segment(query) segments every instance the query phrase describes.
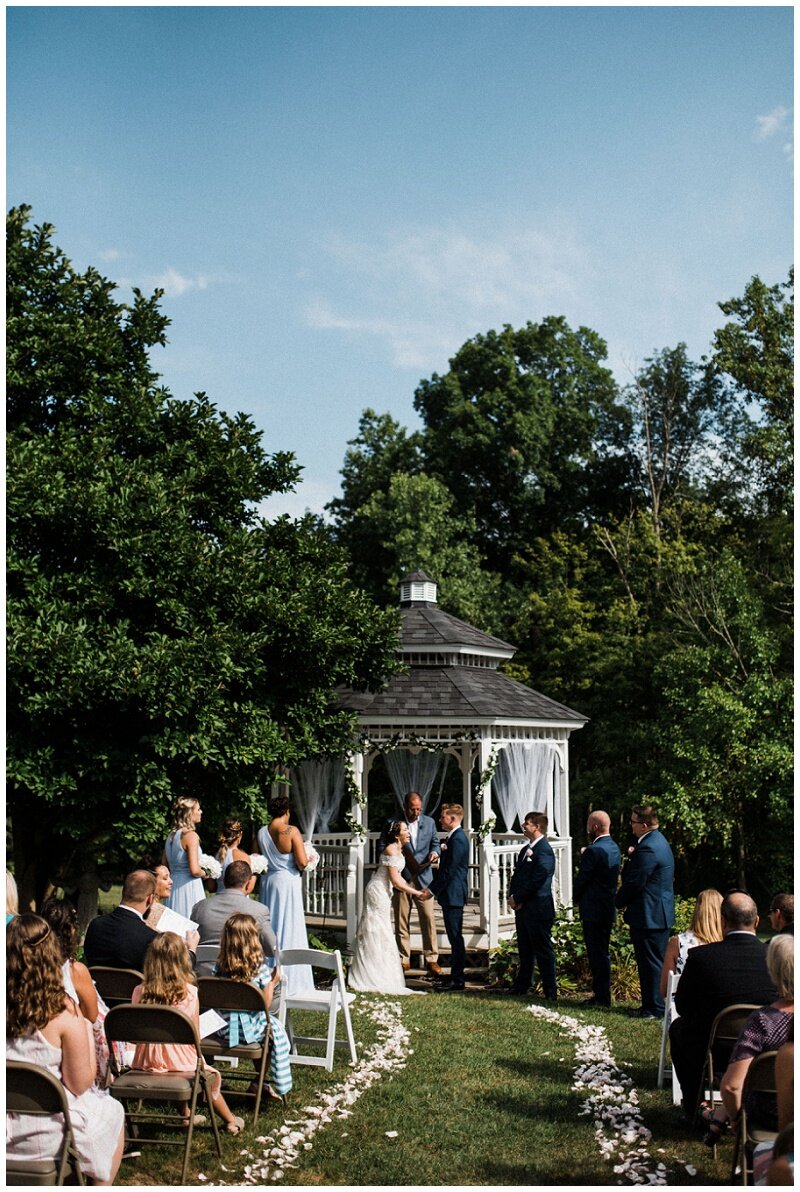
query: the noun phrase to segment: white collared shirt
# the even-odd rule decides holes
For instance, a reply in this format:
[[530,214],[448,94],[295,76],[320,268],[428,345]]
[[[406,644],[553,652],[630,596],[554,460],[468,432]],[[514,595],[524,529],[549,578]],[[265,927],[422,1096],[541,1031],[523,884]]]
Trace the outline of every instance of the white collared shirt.
[[415,821],[407,822],[411,844],[413,849],[416,849],[418,839],[420,822],[418,817]]
[[143,913],[138,910],[137,909],[126,904],[120,903],[118,908],[128,911],[132,913],[138,917],[144,922]]

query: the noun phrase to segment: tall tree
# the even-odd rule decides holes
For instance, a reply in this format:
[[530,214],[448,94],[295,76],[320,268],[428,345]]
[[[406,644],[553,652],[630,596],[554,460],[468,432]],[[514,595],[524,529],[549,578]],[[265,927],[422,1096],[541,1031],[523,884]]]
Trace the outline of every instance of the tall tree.
[[376,685],[392,668],[397,625],[346,580],[344,556],[314,521],[264,523],[253,510],[267,494],[292,487],[298,468],[289,454],[268,455],[250,418],[221,414],[203,394],[180,402],[158,385],[147,354],[165,339],[167,323],[154,297],[135,292],[132,306],[115,301],[113,284],[91,269],[79,274],[53,242],[50,226],[32,227],[25,207],[8,218],[8,787],[16,871],[25,904],[41,894],[50,880],[96,885],[98,865],[126,863],[162,839],[173,794],[200,791],[213,815],[237,807],[255,812],[276,766],[315,753],[339,753],[349,745],[353,719],[334,709],[331,693],[337,683]]

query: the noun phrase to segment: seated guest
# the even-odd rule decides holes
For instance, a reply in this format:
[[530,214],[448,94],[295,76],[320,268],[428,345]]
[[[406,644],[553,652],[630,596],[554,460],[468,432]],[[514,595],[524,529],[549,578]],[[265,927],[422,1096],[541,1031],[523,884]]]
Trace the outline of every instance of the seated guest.
[[[767,950],[767,966],[769,974],[778,991],[778,998],[769,1005],[755,1011],[749,1016],[731,1053],[730,1061],[720,1083],[723,1105],[706,1116],[709,1128],[704,1140],[709,1147],[715,1145],[728,1121],[738,1118],[742,1103],[742,1094],[747,1073],[754,1058],[766,1051],[778,1050],[786,1043],[793,1024],[793,939],[789,936],[777,935],[771,940]],[[778,1131],[778,1109],[776,1095],[755,1092],[749,1095],[746,1106],[748,1115],[754,1123],[766,1130]]]
[[779,934],[786,934],[793,935],[793,895],[787,894],[778,894],[772,900],[770,907],[769,918],[774,931]]
[[85,1019],[92,1024],[97,1062],[97,1083],[102,1089],[108,1084],[109,1053],[103,1025],[108,1009],[99,997],[87,967],[76,959],[77,931],[77,912],[75,906],[66,899],[48,898],[40,908],[41,917],[50,924],[59,946],[63,960],[62,973],[64,989],[78,1005]]
[[[280,979],[278,965],[271,969],[265,961],[257,921],[248,913],[237,913],[229,917],[223,928],[219,958],[213,974],[219,977],[249,983],[261,992],[264,1000],[264,1011],[255,1013],[219,1011],[227,1024],[226,1029],[218,1033],[225,1045],[233,1047],[262,1042],[267,1032],[267,1015],[271,1010],[274,992]],[[270,1086],[265,1086],[269,1095],[281,1097],[291,1091],[292,1080],[289,1056],[290,1046],[285,1030],[275,1015],[270,1013],[273,1041],[270,1059]]]
[[681,976],[689,950],[699,945],[718,942],[723,939],[720,909],[723,901],[722,896],[716,889],[707,889],[700,892],[696,901],[690,929],[671,938],[667,945],[661,975],[661,996],[666,997],[669,972]]
[[153,903],[144,917],[148,925],[155,930],[164,908],[164,904],[168,900],[174,884],[168,867],[164,864],[144,865],[153,875],[156,882]]
[[[16,917],[7,928],[7,1059],[40,1065],[60,1080],[65,1088],[75,1142],[83,1172],[94,1185],[112,1185],[122,1157],[124,1140],[124,1111],[122,1105],[94,1086],[96,1067],[92,1040],[78,1006],[66,995],[62,981],[62,958],[55,934],[46,920],[30,913]],[[42,1160],[54,1157],[60,1150],[63,1133],[62,1121],[53,1115],[7,1114],[7,1154],[16,1158]]]
[[794,1164],[793,1124],[792,1121],[779,1132],[772,1149],[772,1161],[767,1171],[764,1183],[768,1186],[795,1186]]
[[6,919],[7,925],[19,912],[18,892],[15,880],[12,874],[7,869],[6,873],[7,885],[7,904]]
[[[271,925],[269,907],[248,897],[254,888],[256,879],[248,862],[237,860],[227,866],[224,877],[225,887],[224,891],[203,899],[192,908],[191,917],[199,926],[199,943],[204,944],[220,944],[224,925],[233,913],[245,913],[252,916],[258,923],[263,954],[268,957],[278,957],[277,941]],[[210,975],[211,967],[201,963],[198,968],[198,975]]]
[[[755,937],[758,920],[756,904],[746,893],[734,892],[724,898],[721,909],[723,941],[693,948],[688,953],[675,997],[676,1011],[681,1016],[671,1023],[669,1032],[672,1061],[682,1092],[684,1111],[692,1116],[699,1095],[711,1027],[716,1016],[722,1010],[739,1002],[762,1006],[775,1000],[777,993],[766,966],[766,946]],[[717,1054],[714,1059],[718,1067],[726,1066],[730,1055]]]
[[[144,918],[154,902],[156,882],[154,875],[146,870],[135,870],[125,878],[120,904],[113,912],[96,918],[89,924],[84,943],[84,956],[89,967],[105,966],[143,970],[145,954],[155,934]],[[189,932],[186,941],[191,952],[196,948],[197,932]]]

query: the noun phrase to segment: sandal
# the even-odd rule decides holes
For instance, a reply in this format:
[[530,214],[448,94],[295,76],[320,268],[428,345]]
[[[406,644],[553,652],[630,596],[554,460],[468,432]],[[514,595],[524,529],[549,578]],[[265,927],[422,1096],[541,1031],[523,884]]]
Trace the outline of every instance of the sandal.
[[[205,1115],[201,1114],[195,1114],[192,1120],[193,1126],[201,1126],[205,1125],[207,1120]],[[188,1116],[183,1119],[183,1124],[185,1128],[188,1128],[189,1122],[190,1120]]]
[[723,1134],[727,1131],[729,1123],[725,1120],[712,1119],[708,1124],[708,1128],[702,1140],[705,1146],[711,1148],[715,1147],[719,1142]]
[[244,1126],[244,1121],[242,1118],[235,1116],[232,1121],[226,1124],[226,1132],[235,1135],[239,1133]]

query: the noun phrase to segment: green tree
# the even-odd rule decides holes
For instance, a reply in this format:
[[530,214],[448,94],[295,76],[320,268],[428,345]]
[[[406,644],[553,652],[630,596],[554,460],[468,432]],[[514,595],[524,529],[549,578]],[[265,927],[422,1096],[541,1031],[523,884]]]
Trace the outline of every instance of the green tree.
[[508,569],[515,553],[534,535],[545,535],[586,514],[602,496],[619,509],[626,471],[622,465],[629,421],[610,371],[603,364],[607,347],[600,337],[586,328],[570,329],[563,318],[549,318],[518,330],[506,325],[501,332],[490,331],[466,342],[451,360],[448,373],[421,382],[415,394],[415,407],[424,421],[423,454],[427,473],[442,481],[452,491],[459,513],[475,519],[475,542],[492,568]]
[[343,752],[352,737],[352,718],[336,710],[330,694],[337,683],[375,685],[392,669],[397,625],[347,581],[345,557],[315,520],[263,522],[253,511],[266,494],[291,488],[299,470],[289,454],[268,455],[250,418],[221,414],[203,394],[181,402],[157,385],[147,354],[164,341],[167,324],[157,300],[135,292],[131,306],[116,302],[113,285],[91,269],[79,274],[53,242],[51,227],[30,227],[28,208],[19,208],[8,218],[8,787],[15,865],[25,905],[41,894],[51,879],[96,890],[98,866],[126,864],[162,841],[171,797],[187,791],[200,793],[213,817],[236,808],[256,815],[275,768],[312,754]]

